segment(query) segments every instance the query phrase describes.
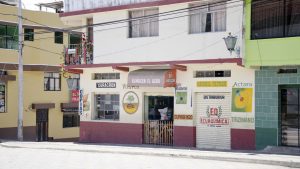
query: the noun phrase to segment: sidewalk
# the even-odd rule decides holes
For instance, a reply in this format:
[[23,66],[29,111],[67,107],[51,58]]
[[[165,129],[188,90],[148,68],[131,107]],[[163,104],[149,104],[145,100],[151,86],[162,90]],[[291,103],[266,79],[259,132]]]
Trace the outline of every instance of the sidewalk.
[[[181,148],[163,147],[153,146],[153,147],[141,145],[117,145],[95,144],[86,144],[67,142],[26,142],[8,141],[2,140],[0,143],[0,147],[13,148],[43,149],[59,150],[68,151],[86,152],[103,153],[113,153],[133,155],[165,156],[169,157],[182,158],[205,159],[210,160],[224,161],[241,162],[261,164],[274,165],[290,167],[300,168],[300,151],[297,156],[297,152],[299,149],[291,155],[273,154],[275,150],[271,148],[267,149],[267,151],[223,151],[191,149]],[[278,150],[283,151],[282,148]]]

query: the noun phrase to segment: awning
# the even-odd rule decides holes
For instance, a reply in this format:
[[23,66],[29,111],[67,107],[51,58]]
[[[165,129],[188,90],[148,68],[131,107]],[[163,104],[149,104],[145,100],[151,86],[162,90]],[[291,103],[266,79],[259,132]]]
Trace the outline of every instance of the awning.
[[78,110],[79,106],[79,103],[77,102],[73,102],[75,103],[61,103],[61,111],[65,113],[70,112],[78,112],[79,108]]
[[128,86],[150,87],[176,87],[176,70],[174,69],[139,69],[141,70],[137,70],[129,72],[128,79]]

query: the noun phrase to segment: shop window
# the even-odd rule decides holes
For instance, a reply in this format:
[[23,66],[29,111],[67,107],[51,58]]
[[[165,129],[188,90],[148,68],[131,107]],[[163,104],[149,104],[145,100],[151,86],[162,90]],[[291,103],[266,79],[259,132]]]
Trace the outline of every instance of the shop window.
[[44,91],[60,91],[61,89],[61,75],[58,73],[45,72],[44,75]]
[[96,114],[95,117],[96,120],[119,120],[119,95],[117,94],[98,94],[94,96],[96,100],[95,103]]
[[146,113],[148,113],[148,117],[146,117],[146,120],[173,120],[174,101],[174,97],[168,96],[146,96],[146,98],[145,99],[148,104],[145,105]]
[[2,113],[6,112],[6,87],[5,83],[0,83],[0,113]]
[[63,44],[63,32],[54,32],[55,36],[55,43],[59,44]]
[[[129,11],[129,20],[130,18],[129,25],[129,36],[130,38],[141,37],[147,37],[158,36],[159,34],[159,17],[158,12],[159,12],[158,8],[152,8],[154,9],[149,9],[139,10]],[[150,15],[152,16],[147,18],[146,16],[148,16]],[[134,19],[134,18],[139,18],[135,20]]]
[[120,79],[120,73],[94,73],[93,76],[93,80],[97,80],[110,79]]
[[24,41],[34,41],[34,29],[25,28],[24,31]]
[[[224,3],[209,5],[204,6],[203,3],[198,3],[196,4],[190,4],[189,15],[189,33],[191,34],[209,32],[217,32],[226,31],[226,4]],[[199,8],[196,7],[199,6]]]
[[214,77],[231,77],[231,71],[229,70],[219,70],[217,71],[195,71],[194,76],[194,78],[199,78]]
[[18,49],[18,30],[16,26],[14,26],[0,25],[0,48],[11,49]]
[[80,123],[80,116],[76,113],[72,113],[70,114],[64,114],[63,117],[63,128],[76,127],[78,127]]
[[251,6],[251,39],[257,39],[278,38],[285,37],[300,36],[300,0],[271,0],[273,1],[267,0],[253,0]]

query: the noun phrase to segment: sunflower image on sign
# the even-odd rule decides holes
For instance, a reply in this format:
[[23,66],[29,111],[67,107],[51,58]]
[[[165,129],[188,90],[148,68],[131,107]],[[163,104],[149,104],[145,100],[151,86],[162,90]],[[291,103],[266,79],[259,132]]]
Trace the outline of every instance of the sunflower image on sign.
[[126,113],[131,114],[135,113],[138,109],[139,104],[139,100],[137,94],[131,91],[130,91],[126,93],[125,94],[123,98],[122,105],[123,103],[123,108]]
[[232,112],[252,112],[252,101],[253,89],[251,88],[233,88],[232,91]]

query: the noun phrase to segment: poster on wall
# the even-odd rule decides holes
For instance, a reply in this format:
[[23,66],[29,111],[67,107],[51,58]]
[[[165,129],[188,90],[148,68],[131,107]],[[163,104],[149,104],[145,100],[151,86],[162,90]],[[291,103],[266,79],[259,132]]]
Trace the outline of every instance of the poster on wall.
[[232,112],[252,112],[252,102],[253,88],[232,88]]
[[138,109],[139,103],[139,99],[136,93],[132,91],[130,91],[126,93],[125,94],[122,101],[123,108],[126,113],[130,114],[134,114]]
[[187,102],[187,91],[177,91],[176,94],[176,104],[186,104]]
[[0,112],[5,112],[6,106],[6,99],[5,101],[6,97],[6,88],[5,84],[0,84]]

